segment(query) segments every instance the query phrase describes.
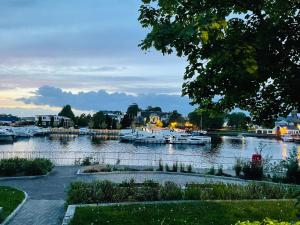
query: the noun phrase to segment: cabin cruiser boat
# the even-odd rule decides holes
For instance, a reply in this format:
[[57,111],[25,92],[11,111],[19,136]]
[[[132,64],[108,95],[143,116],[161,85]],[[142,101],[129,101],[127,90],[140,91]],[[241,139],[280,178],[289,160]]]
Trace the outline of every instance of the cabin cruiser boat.
[[141,143],[158,144],[163,144],[167,143],[168,138],[166,137],[162,137],[164,136],[151,134],[149,135],[145,135],[135,138],[134,142],[137,143]]
[[180,135],[176,135],[170,136],[169,141],[170,144],[181,144],[198,145],[203,145],[209,143],[211,143],[211,137],[205,136],[193,136],[189,134],[178,134]]
[[8,129],[4,128],[1,128],[0,126],[0,142],[13,142],[14,138],[14,133]]
[[293,142],[294,139],[293,138],[291,135],[282,135],[281,138],[284,142]]

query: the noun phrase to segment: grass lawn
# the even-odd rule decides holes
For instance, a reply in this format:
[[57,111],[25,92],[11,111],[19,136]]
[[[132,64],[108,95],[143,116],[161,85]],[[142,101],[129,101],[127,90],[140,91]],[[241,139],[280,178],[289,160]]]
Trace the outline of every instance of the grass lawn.
[[199,225],[207,225],[211,224],[218,225],[227,225],[234,224],[238,221],[251,220],[249,221],[262,220],[266,217],[282,221],[296,221],[297,219],[296,215],[295,202],[288,200],[284,201],[236,201],[230,202],[226,201],[220,202],[202,202],[167,204],[145,205],[140,204],[136,205],[111,206],[103,207],[80,207],[76,209],[75,215],[70,225],[87,225],[91,224],[96,225],[102,225],[106,224],[115,225]]
[[17,206],[22,202],[25,197],[24,193],[22,191],[14,189],[14,188],[0,186],[0,207],[3,207],[3,211],[0,215],[0,223],[8,216],[12,213]]

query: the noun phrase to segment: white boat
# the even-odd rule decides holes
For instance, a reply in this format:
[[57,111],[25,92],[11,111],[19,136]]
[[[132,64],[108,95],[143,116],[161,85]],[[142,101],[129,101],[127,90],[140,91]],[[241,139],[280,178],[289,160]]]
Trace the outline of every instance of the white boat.
[[293,142],[294,140],[292,136],[290,135],[282,135],[281,138],[284,142]]
[[134,142],[137,143],[156,144],[166,144],[168,140],[169,139],[158,134],[151,134],[149,135],[143,135],[134,139]]
[[170,136],[169,141],[170,144],[180,144],[197,145],[202,145],[206,144],[211,143],[211,137],[205,136],[193,136],[189,134],[182,134],[178,135],[174,135]]
[[14,133],[10,131],[9,130],[4,128],[0,128],[0,142],[13,142],[14,138]]

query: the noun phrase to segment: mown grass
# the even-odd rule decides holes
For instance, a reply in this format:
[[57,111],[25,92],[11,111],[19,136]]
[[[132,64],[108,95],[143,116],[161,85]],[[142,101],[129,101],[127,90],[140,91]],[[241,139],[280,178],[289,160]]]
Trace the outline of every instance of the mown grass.
[[24,193],[22,191],[12,188],[8,187],[0,186],[0,207],[4,208],[2,213],[0,213],[0,223],[15,210],[16,207],[22,202],[25,197]]
[[88,225],[86,224],[101,225],[107,224],[114,225],[198,225],[207,225],[211,224],[218,225],[227,225],[234,224],[238,221],[243,221],[247,220],[252,221],[262,220],[267,217],[276,220],[294,222],[292,221],[297,221],[297,210],[295,206],[295,202],[291,200],[281,200],[277,201],[232,201],[204,202],[206,201],[187,203],[175,203],[148,205],[139,204],[137,205],[127,205],[87,207],[80,207],[76,209],[76,213],[70,225]]

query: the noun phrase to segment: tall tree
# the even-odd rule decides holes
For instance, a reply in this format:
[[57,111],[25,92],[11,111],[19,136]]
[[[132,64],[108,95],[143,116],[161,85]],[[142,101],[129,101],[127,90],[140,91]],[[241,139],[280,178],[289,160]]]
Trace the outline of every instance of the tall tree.
[[178,123],[184,122],[184,119],[181,114],[176,111],[178,110],[174,110],[173,113],[172,111],[169,117],[169,123],[176,122],[180,122]]
[[140,110],[137,104],[135,103],[131,105],[130,105],[127,110],[127,113],[130,119],[133,120],[137,115],[137,114]]
[[100,111],[100,112],[95,113],[92,118],[92,128],[97,129],[101,129],[106,128],[107,124],[105,122],[105,115],[104,113]]
[[188,63],[184,77],[183,94],[189,96],[193,104],[199,104],[201,108],[213,109],[220,112],[229,111],[236,107],[250,111],[256,123],[270,122],[280,115],[286,115],[294,108],[300,110],[300,101],[298,88],[300,84],[300,0],[234,0],[218,1],[196,0],[142,0],[139,20],[142,26],[151,30],[140,45],[142,49],[146,50],[153,47],[165,54],[170,54],[175,51],[178,56],[187,58]]
[[125,114],[121,121],[121,128],[124,129],[129,128],[131,125],[132,121],[129,116],[128,114]]
[[69,118],[73,120],[73,121],[75,120],[75,116],[70,105],[67,105],[63,107],[61,111],[58,115],[60,116],[64,116]]
[[228,122],[228,126],[232,127],[236,129],[247,129],[249,124],[251,120],[250,119],[245,113],[239,112],[234,112],[232,113],[227,115]]
[[216,113],[212,111],[200,109],[196,109],[188,115],[189,119],[189,121],[193,124],[197,126],[201,129],[219,129],[223,127],[225,116],[223,113]]

